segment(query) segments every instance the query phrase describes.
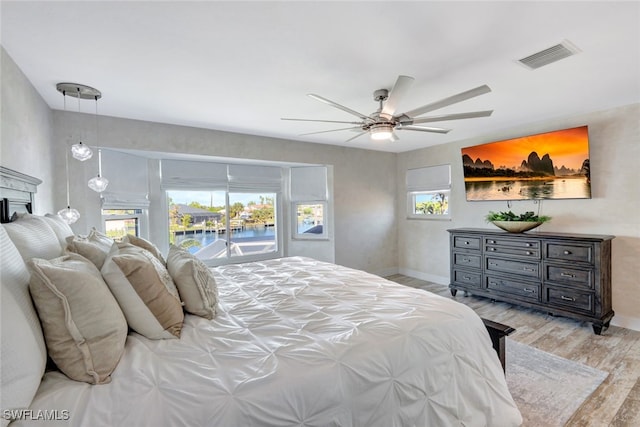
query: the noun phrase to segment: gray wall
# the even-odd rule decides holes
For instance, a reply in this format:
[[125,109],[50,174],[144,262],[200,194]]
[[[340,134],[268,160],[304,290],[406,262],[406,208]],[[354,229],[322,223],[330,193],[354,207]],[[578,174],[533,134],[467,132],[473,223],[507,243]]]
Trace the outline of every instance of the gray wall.
[[[592,185],[592,199],[576,200],[549,200],[542,202],[542,213],[552,217],[551,221],[542,225],[539,231],[614,235],[612,269],[613,307],[616,315],[612,323],[640,330],[640,288],[637,281],[640,276],[640,137],[640,103],[606,111],[556,119],[505,130],[497,133],[430,148],[403,153],[397,156],[397,171],[399,272],[416,277],[420,277],[443,284],[449,284],[449,245],[447,229],[459,227],[494,227],[485,223],[484,216],[490,211],[510,210],[505,202],[466,202],[460,148],[503,139],[584,125],[589,126]],[[452,164],[451,221],[406,220],[406,190],[404,186],[406,169],[445,163]],[[515,212],[536,211],[539,206],[530,201],[515,201],[511,209]]]
[[53,167],[53,149],[52,138],[53,130],[51,110],[4,49],[0,47],[1,75],[1,104],[0,125],[1,129],[0,158],[0,165],[40,179],[44,182],[38,188],[35,200],[36,212],[42,214],[53,211],[60,203],[54,203],[54,197],[59,197],[59,188],[53,188],[57,183],[52,179]]
[[[99,146],[124,149],[275,161],[310,163],[331,165],[333,170],[333,195],[335,254],[336,263],[376,273],[395,272],[397,265],[397,229],[395,221],[396,190],[395,177],[395,154],[321,144],[313,144],[211,130],[101,116],[99,120]],[[97,160],[93,158],[83,163],[74,161],[70,163],[72,177],[72,203],[84,216],[72,227],[78,232],[85,232],[92,226],[101,227],[97,210],[99,195],[86,187],[86,181],[97,173]],[[94,115],[71,112],[54,111],[54,138],[56,147],[56,163],[59,167],[54,180],[63,180],[64,151],[80,136],[94,146],[95,120]],[[82,205],[91,209],[83,213]],[[307,242],[309,246],[322,242]]]

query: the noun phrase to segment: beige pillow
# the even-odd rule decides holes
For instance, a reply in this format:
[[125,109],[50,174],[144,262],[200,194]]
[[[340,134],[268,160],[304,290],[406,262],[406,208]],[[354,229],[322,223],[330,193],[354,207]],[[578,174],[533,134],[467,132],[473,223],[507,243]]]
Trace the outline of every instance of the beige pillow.
[[93,227],[88,236],[69,236],[67,239],[67,251],[77,253],[92,261],[97,268],[101,269],[108,254],[114,242],[114,240],[101,233],[94,228]]
[[77,254],[70,253],[64,256],[50,260],[34,259],[30,262],[33,270],[29,286],[30,291],[43,328],[45,339],[49,354],[60,370],[72,379],[93,384],[102,384],[110,382],[110,375],[117,365],[123,353],[128,330],[127,323],[118,304],[106,285],[100,273],[90,261]]
[[110,289],[120,305],[130,327],[139,333],[151,339],[180,338],[184,314],[177,290],[168,272],[159,260],[148,251],[128,243],[116,242],[106,260],[102,269],[102,273]]
[[173,245],[171,245],[167,260],[167,268],[177,287],[187,312],[209,319],[215,318],[218,299],[218,292],[215,280],[211,272],[205,264],[187,251]]
[[131,234],[128,234],[123,237],[122,242],[129,243],[139,247],[145,249],[151,253],[157,258],[166,266],[166,262],[159,249],[153,243],[149,241]]
[[67,244],[66,239],[74,234],[71,228],[60,216],[47,213],[43,218],[53,230],[58,238],[62,247],[62,248],[66,248]]

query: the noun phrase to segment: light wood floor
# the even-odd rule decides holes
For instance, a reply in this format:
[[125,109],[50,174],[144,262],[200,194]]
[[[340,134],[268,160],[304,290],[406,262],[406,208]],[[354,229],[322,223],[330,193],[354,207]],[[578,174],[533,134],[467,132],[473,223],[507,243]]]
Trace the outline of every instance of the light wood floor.
[[613,326],[603,332],[601,336],[594,335],[590,323],[552,316],[544,312],[525,308],[484,298],[464,295],[464,292],[458,292],[456,297],[451,297],[448,287],[401,275],[387,276],[387,279],[409,286],[422,289],[454,299],[471,307],[482,317],[514,327],[516,331],[509,338],[559,356],[608,372],[609,376],[572,417],[566,426],[591,426],[636,427],[640,426],[640,332]]

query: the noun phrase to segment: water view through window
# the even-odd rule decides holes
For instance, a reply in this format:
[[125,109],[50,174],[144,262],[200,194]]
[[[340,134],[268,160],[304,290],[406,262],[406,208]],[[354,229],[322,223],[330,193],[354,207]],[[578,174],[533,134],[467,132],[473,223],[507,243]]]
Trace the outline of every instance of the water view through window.
[[185,248],[199,258],[205,260],[269,253],[277,251],[277,230],[275,216],[276,193],[236,193],[220,191],[168,191],[169,209],[169,239],[172,244]]

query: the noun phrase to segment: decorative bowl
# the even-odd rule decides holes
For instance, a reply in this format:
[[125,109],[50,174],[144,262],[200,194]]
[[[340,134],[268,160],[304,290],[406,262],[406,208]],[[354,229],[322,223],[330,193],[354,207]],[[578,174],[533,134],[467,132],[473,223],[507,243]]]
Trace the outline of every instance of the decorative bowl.
[[494,225],[508,232],[515,233],[522,233],[540,226],[544,222],[530,221],[491,221]]

